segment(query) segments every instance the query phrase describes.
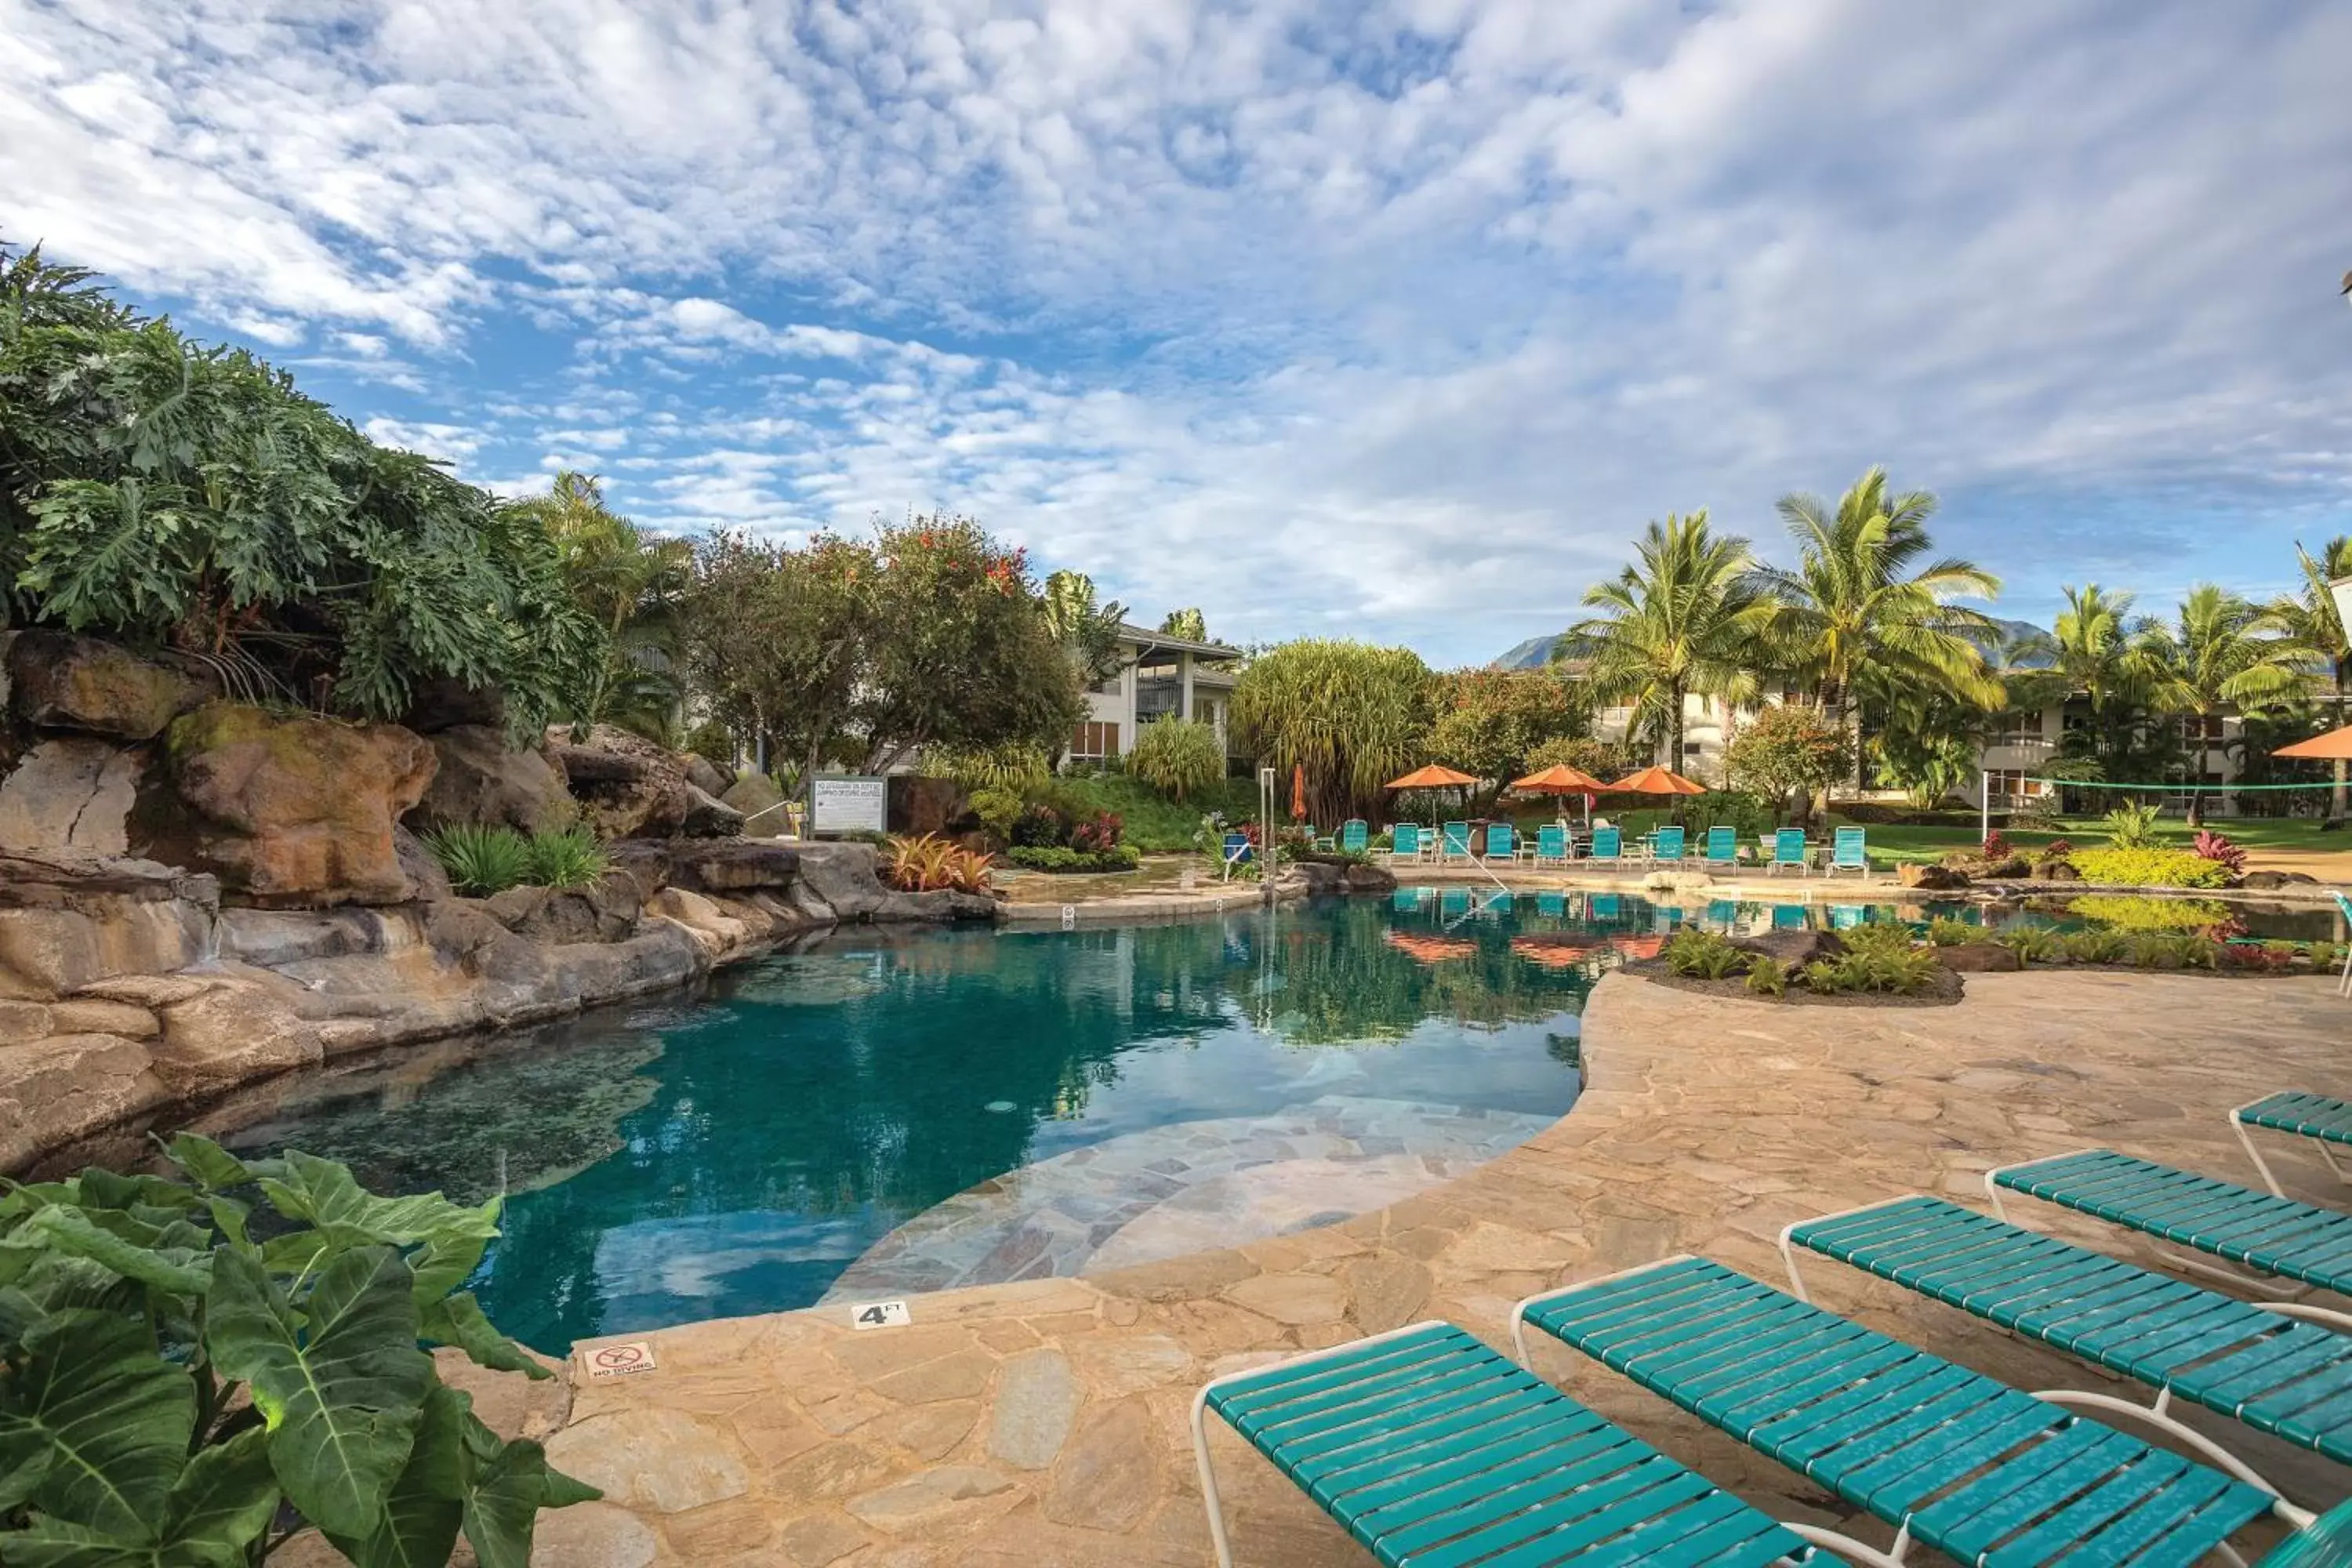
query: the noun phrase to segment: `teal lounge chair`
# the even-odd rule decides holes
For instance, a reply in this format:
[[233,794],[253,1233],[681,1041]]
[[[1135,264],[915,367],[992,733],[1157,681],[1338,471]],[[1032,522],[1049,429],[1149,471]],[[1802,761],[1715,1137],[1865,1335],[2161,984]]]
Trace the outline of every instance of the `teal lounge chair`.
[[1594,829],[1592,834],[1588,858],[1591,862],[1621,866],[1623,860],[1622,829],[1612,826]]
[[[2342,975],[2337,993],[2341,996],[2352,996],[2352,942],[2347,942]],[[2352,927],[2352,898],[2340,890],[2332,894],[2341,915],[2348,927]]]
[[1459,888],[1443,889],[1440,896],[1440,917],[1463,917],[1470,913],[1472,909],[1470,895],[1467,889]]
[[1738,925],[1738,905],[1735,900],[1715,900],[1709,901],[1706,916],[1710,925],[1720,925],[1727,931]]
[[2273,1513],[2301,1529],[2313,1516],[2262,1489],[1823,1310],[1708,1260],[1684,1256],[1529,1299],[1514,1309],[1512,1334],[1523,1365],[1530,1325],[1601,1363],[1898,1529],[1892,1552],[1808,1531],[1807,1535],[1855,1563],[1900,1564],[1910,1543],[1921,1541],[1963,1563],[2105,1565],[2192,1564],[2247,1524]]
[[1368,824],[1363,819],[1349,819],[1342,825],[1339,837],[1339,847],[1341,852],[1350,854],[1362,854],[1367,852],[1370,836]]
[[1720,867],[1736,868],[1738,861],[1738,831],[1732,826],[1713,826],[1707,830],[1705,847],[1705,862],[1709,869]]
[[1811,1561],[1816,1531],[1783,1526],[1616,1427],[1456,1326],[1432,1321],[1212,1381],[1196,1394],[1191,1414],[1196,1464],[1217,1563],[1234,1564],[1205,1419],[1218,1415],[1389,1568],[1425,1564],[1652,1563],[1672,1567]]
[[1679,866],[1685,858],[1685,829],[1679,826],[1667,826],[1657,828],[1651,839],[1650,858],[1656,863]]
[[1414,824],[1400,824],[1391,827],[1391,844],[1389,858],[1391,864],[1419,862],[1426,857],[1423,830]]
[[1559,891],[1539,891],[1536,897],[1538,915],[1549,918],[1565,918],[1568,912],[1566,893]]
[[2279,1093],[2232,1110],[2229,1117],[2243,1148],[2273,1194],[2284,1196],[2283,1191],[2250,1134],[2250,1129],[2263,1129],[2308,1139],[2340,1181],[2352,1183],[2352,1172],[2347,1172],[2332,1150],[2337,1146],[2352,1146],[2352,1102],[2293,1091]]
[[1556,823],[1542,826],[1538,828],[1531,857],[1538,867],[1565,867],[1570,858],[1571,847],[1567,827]]
[[2007,1219],[2003,1192],[2021,1194],[2116,1224],[2156,1240],[2183,1246],[2269,1277],[2262,1279],[2197,1258],[2167,1257],[2167,1262],[2259,1289],[2278,1289],[2282,1282],[2294,1282],[2280,1300],[2257,1303],[2274,1310],[2352,1330],[2352,1314],[2298,1305],[2295,1299],[2315,1288],[2352,1297],[2352,1215],[2259,1192],[2104,1149],[2095,1149],[2002,1167],[1988,1172],[1984,1182],[1997,1216]]
[[1426,907],[1427,898],[1427,889],[1420,889],[1400,888],[1392,895],[1392,907],[1395,911],[1402,913],[1418,912]]
[[1805,907],[1799,905],[1776,905],[1772,910],[1771,925],[1774,930],[1801,930],[1805,928],[1807,912]]
[[1472,858],[1469,846],[1470,827],[1466,821],[1454,821],[1444,824],[1438,851],[1440,860],[1467,859]]
[[1508,862],[1517,859],[1517,843],[1515,827],[1508,823],[1494,823],[1486,827],[1482,864],[1499,858]]
[[1767,867],[1768,876],[1793,867],[1802,877],[1810,874],[1810,858],[1804,833],[1801,828],[1785,827],[1777,830],[1774,836],[1772,856]]
[[1930,1196],[1914,1195],[1792,1225],[1782,1233],[1781,1248],[1794,1289],[1804,1296],[1794,1248],[1801,1247],[1843,1261],[2026,1338],[2052,1345],[2159,1391],[2153,1406],[2137,1405],[2105,1394],[2055,1390],[2039,1395],[2053,1403],[2125,1414],[2162,1429],[2252,1485],[2276,1489],[2225,1449],[2168,1414],[2175,1400],[2187,1400],[2341,1463],[2352,1463],[2352,1338]]
[[1866,881],[1869,876],[1865,832],[1863,827],[1838,827],[1834,832],[1832,856],[1825,868],[1825,874],[1832,876],[1841,871],[1854,870]]
[[1830,929],[1835,931],[1852,930],[1867,922],[1867,909],[1864,906],[1843,905],[1830,907]]

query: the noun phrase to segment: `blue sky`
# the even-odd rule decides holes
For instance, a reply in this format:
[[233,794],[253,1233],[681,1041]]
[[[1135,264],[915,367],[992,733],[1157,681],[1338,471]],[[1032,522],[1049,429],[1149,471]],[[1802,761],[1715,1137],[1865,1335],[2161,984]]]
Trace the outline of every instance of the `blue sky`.
[[1776,496],[1835,490],[1873,461],[1944,498],[1938,541],[2006,577],[2000,614],[2046,619],[2063,583],[2096,580],[2163,605],[2200,576],[2265,593],[2291,581],[2294,542],[2352,531],[2352,320],[2335,281],[2352,262],[2352,7],[2339,3],[1652,4],[1623,0],[541,0],[0,2],[0,235],[104,271],[198,332],[251,341],[369,429],[513,493],[569,465],[602,473],[617,505],[662,528],[803,531],[940,502],[967,510],[1148,614],[1198,603],[1221,637],[1345,635],[1409,642],[1442,664],[1476,660],[1563,624],[1647,518],[1698,507],[1779,552]]

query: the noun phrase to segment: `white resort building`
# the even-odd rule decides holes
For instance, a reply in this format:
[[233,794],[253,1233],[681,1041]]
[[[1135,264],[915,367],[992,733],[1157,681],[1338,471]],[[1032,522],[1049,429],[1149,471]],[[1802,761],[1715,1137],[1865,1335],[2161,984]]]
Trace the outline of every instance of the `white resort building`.
[[1077,726],[1070,749],[1073,761],[1098,761],[1122,755],[1131,747],[1141,726],[1168,718],[1188,718],[1208,722],[1224,739],[1240,649],[1214,643],[1190,640],[1123,622],[1120,630],[1120,668],[1115,675],[1087,691],[1087,717]]

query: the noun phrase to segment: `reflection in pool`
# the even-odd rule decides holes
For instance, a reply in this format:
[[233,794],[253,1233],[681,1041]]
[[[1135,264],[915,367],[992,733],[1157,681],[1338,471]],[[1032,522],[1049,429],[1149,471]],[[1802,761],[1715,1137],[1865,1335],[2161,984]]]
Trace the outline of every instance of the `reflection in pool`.
[[[292,1146],[348,1162],[378,1191],[444,1190],[465,1202],[507,1191],[506,1233],[475,1285],[499,1326],[543,1350],[561,1351],[575,1337],[809,1305],[898,1226],[959,1194],[1025,1167],[1066,1174],[1077,1152],[1101,1148],[1101,1181],[1181,1184],[1209,1162],[1283,1159],[1297,1127],[1349,1130],[1341,1159],[1365,1161],[1368,1194],[1416,1160],[1436,1179],[1565,1113],[1578,1089],[1578,1013],[1599,973],[1629,956],[1649,956],[1683,922],[1745,931],[1982,913],[1973,906],[1770,905],[1718,900],[1684,910],[1622,894],[1518,893],[1458,887],[1176,925],[1046,933],[860,931],[720,975],[702,999],[604,1014],[498,1040],[393,1053],[380,1063],[299,1079],[254,1120],[211,1129],[245,1152]],[[1078,1189],[1055,1200],[1098,1229],[1075,1252],[971,1258],[957,1279],[1055,1272],[1093,1247],[1108,1258],[1143,1255],[1111,1193]],[[1175,1215],[1158,1215],[1157,1235],[1187,1235]]]

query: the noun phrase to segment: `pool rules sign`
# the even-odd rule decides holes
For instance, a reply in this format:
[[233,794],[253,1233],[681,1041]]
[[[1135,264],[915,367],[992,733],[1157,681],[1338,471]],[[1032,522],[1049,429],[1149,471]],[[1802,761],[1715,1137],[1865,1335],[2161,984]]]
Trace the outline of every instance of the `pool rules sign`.
[[887,832],[887,782],[882,776],[820,774],[812,781],[810,830],[813,835]]

